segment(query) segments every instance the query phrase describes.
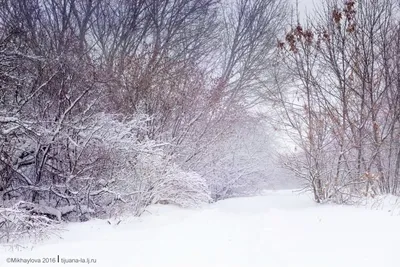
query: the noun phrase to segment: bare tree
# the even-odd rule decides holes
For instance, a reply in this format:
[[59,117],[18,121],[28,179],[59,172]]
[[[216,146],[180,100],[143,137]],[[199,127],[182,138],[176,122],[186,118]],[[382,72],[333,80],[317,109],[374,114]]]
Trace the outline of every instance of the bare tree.
[[[40,223],[47,218],[50,224],[61,220],[85,219],[89,216],[109,215],[117,209],[129,208],[138,216],[146,206],[156,202],[173,203],[185,206],[208,202],[210,197],[210,180],[199,166],[204,166],[203,158],[212,146],[234,136],[232,127],[242,120],[249,118],[247,111],[256,100],[257,92],[269,79],[271,50],[275,47],[273,41],[283,25],[286,4],[282,1],[239,0],[231,7],[217,0],[111,0],[23,0],[19,1],[5,0],[0,3],[0,190],[3,220],[0,225],[26,229],[25,218],[38,214]],[[21,218],[21,225],[9,225],[11,215]],[[232,178],[231,185],[240,179]],[[18,200],[23,204],[15,206]]]
[[[395,42],[398,38],[398,20],[393,14],[395,7],[391,1],[376,2],[372,1],[346,1],[343,5],[333,1],[326,1],[325,7],[314,22],[310,22],[305,29],[299,24],[286,36],[286,40],[278,45],[285,51],[289,51],[290,57],[287,61],[300,84],[296,86],[299,108],[292,104],[287,105],[287,98],[281,101],[287,113],[290,125],[296,131],[308,161],[305,165],[309,173],[306,178],[318,174],[317,185],[314,178],[310,178],[317,202],[337,196],[337,201],[343,201],[343,196],[349,197],[362,194],[394,193],[392,185],[397,184],[398,178],[393,167],[396,142],[393,138],[397,133],[396,120],[392,116],[398,112],[392,103],[397,101],[397,86],[393,79],[397,72],[397,64]],[[323,140],[319,145],[315,146],[316,140]],[[308,159],[314,159],[312,164]],[[297,124],[298,119],[303,122]]]

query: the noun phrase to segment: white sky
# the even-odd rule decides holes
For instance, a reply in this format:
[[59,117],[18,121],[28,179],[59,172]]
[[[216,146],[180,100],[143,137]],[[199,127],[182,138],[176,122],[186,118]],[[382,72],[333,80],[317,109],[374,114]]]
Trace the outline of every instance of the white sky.
[[[317,6],[323,1],[319,0],[298,0],[299,7],[300,19],[303,19],[307,17],[305,16],[310,16],[312,13],[316,5]],[[293,4],[295,8],[296,2],[296,0],[289,0],[293,3]]]

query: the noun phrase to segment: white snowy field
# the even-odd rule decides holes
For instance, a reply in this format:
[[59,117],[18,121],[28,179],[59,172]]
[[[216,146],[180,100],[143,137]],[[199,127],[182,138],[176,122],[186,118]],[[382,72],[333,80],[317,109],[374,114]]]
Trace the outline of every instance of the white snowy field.
[[[315,205],[308,195],[299,195],[290,191],[267,192],[265,196],[231,199],[219,202],[197,210],[186,210],[169,206],[153,206],[147,214],[140,218],[124,218],[119,225],[110,225],[107,221],[97,220],[84,223],[70,224],[61,235],[62,239],[56,237],[23,251],[11,251],[6,247],[1,247],[0,258],[0,266],[55,266],[59,265],[82,266],[84,263],[61,263],[65,259],[89,259],[96,260],[95,266],[114,267],[145,266],[170,267],[255,267],[259,266],[268,267],[378,267],[400,267],[400,258],[397,254],[400,248],[400,211],[394,207],[395,199],[389,198],[371,208],[327,205]],[[8,258],[35,259],[56,258],[59,256],[60,263],[6,263]]]

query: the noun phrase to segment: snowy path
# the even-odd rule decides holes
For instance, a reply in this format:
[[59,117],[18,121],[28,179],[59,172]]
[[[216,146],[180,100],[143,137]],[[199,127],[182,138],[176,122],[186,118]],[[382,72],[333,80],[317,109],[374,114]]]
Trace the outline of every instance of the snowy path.
[[[173,207],[156,206],[151,208],[152,215],[147,215],[139,219],[125,219],[117,226],[112,226],[103,221],[93,221],[82,224],[73,224],[68,227],[69,231],[62,234],[63,239],[52,239],[30,251],[18,252],[0,252],[0,266],[24,266],[28,264],[6,263],[6,257],[35,258],[49,257],[74,258],[90,258],[98,260],[93,266],[115,267],[119,266],[124,267],[134,266],[141,267],[153,266],[182,267],[245,267],[271,267],[378,267],[400,267],[400,258],[396,256],[400,248],[400,214],[387,209],[371,210],[363,208],[334,206],[316,206],[306,195],[299,196],[287,191],[282,191],[259,197],[232,199],[220,202],[201,210],[184,210]],[[81,266],[84,264],[60,264],[47,264],[51,266],[65,265],[72,266]],[[28,266],[46,266],[46,264],[34,264]]]

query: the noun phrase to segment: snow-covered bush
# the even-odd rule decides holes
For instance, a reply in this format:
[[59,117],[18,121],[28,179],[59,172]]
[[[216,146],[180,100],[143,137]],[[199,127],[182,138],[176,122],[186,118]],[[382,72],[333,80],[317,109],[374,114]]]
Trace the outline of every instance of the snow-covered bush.
[[47,236],[55,234],[60,231],[58,218],[51,218],[46,214],[44,213],[43,207],[35,206],[30,203],[20,201],[9,207],[0,207],[0,243],[4,242],[11,243],[23,239],[27,239],[36,240],[48,237]]
[[197,207],[210,202],[211,200],[210,193],[206,179],[194,172],[186,172],[181,170],[176,164],[170,166],[164,177],[156,181],[153,203],[157,203],[174,204],[183,207]]
[[174,204],[183,207],[192,207],[207,203],[211,200],[209,191],[207,181],[197,173],[184,171],[176,164],[167,159],[165,156],[153,155],[141,155],[140,160],[140,164],[137,169],[137,174],[147,183],[151,193],[151,203]]

